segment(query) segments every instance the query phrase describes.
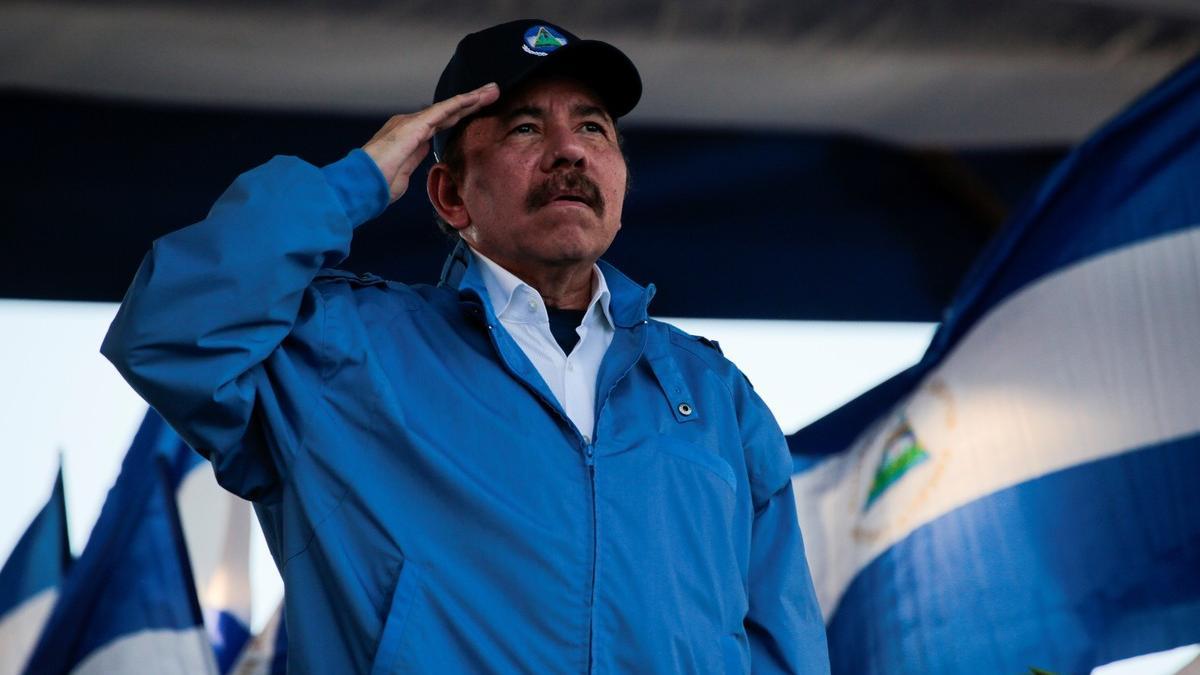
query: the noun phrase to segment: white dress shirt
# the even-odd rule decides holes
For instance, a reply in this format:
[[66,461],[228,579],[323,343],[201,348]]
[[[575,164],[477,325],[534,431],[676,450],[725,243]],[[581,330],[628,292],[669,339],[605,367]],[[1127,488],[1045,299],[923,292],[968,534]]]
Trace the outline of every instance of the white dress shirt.
[[592,295],[577,333],[580,339],[569,356],[565,354],[550,330],[547,309],[539,292],[487,257],[472,249],[496,316],[535,367],[571,421],[590,444],[594,431],[596,382],[601,361],[613,338],[614,328],[609,309],[610,294],[600,267],[593,265]]

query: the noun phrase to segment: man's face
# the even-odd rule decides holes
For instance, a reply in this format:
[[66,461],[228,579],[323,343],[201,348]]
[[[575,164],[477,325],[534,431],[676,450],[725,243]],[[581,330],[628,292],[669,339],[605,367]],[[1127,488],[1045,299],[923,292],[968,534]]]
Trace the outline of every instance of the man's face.
[[620,227],[627,172],[613,122],[591,89],[573,79],[539,79],[505,97],[493,113],[471,120],[459,140],[464,159],[459,193],[469,219],[461,234],[476,249],[510,269],[525,270],[593,263],[608,248]]

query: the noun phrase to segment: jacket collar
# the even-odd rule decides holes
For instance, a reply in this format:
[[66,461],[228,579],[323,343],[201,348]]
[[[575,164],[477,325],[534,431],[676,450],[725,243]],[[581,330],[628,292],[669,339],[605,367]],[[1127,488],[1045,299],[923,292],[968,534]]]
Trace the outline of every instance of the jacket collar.
[[[653,284],[642,287],[605,261],[599,259],[597,263],[603,273],[610,292],[610,314],[615,325],[621,328],[629,328],[648,320],[648,306],[656,291]],[[460,297],[474,300],[483,304],[491,321],[495,320],[495,311],[490,302],[487,289],[474,258],[465,242],[460,239],[444,264],[439,285],[459,290]]]

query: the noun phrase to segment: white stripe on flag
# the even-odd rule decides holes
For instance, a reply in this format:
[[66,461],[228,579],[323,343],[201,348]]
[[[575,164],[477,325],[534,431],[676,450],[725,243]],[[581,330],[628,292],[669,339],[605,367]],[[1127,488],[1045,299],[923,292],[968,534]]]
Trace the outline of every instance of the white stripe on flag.
[[111,675],[115,673],[154,673],[158,675],[215,675],[217,671],[212,648],[202,628],[197,627],[180,630],[145,630],[123,636],[91,653],[72,671],[72,675]]
[[0,618],[0,675],[15,675],[21,672],[35,645],[43,627],[53,608],[58,596],[57,588],[51,587],[44,590],[30,597]]
[[[1200,356],[1197,351],[1200,316],[1200,229],[1194,228],[1111,251],[1050,274],[1011,296],[985,316],[905,401],[858,439],[853,447],[792,478],[817,595],[827,620],[851,581],[872,560],[915,529],[960,506],[1001,489],[1062,469],[1200,431]],[[929,454],[865,508],[886,449],[914,441]]]

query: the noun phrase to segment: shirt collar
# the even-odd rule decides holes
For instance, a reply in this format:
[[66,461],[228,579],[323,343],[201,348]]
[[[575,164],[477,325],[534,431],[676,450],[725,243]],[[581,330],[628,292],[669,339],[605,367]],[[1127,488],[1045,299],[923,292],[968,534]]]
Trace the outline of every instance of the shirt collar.
[[[479,272],[497,317],[504,320],[522,323],[544,323],[548,321],[547,309],[539,292],[506,269],[478,251],[469,249],[479,263]],[[592,294],[582,323],[587,324],[598,312],[610,326],[615,326],[610,311],[610,293],[604,274],[598,266],[593,264]]]
[[[648,306],[656,291],[654,284],[642,287],[603,259],[596,262],[602,273],[602,277],[610,292],[610,303],[604,307],[606,316],[617,328],[632,328],[648,321]],[[477,259],[471,252],[465,241],[459,238],[445,261],[438,285],[442,288],[456,289],[461,299],[469,302],[472,295],[485,309],[489,321],[494,320],[495,314],[479,271],[484,266],[474,263]]]

